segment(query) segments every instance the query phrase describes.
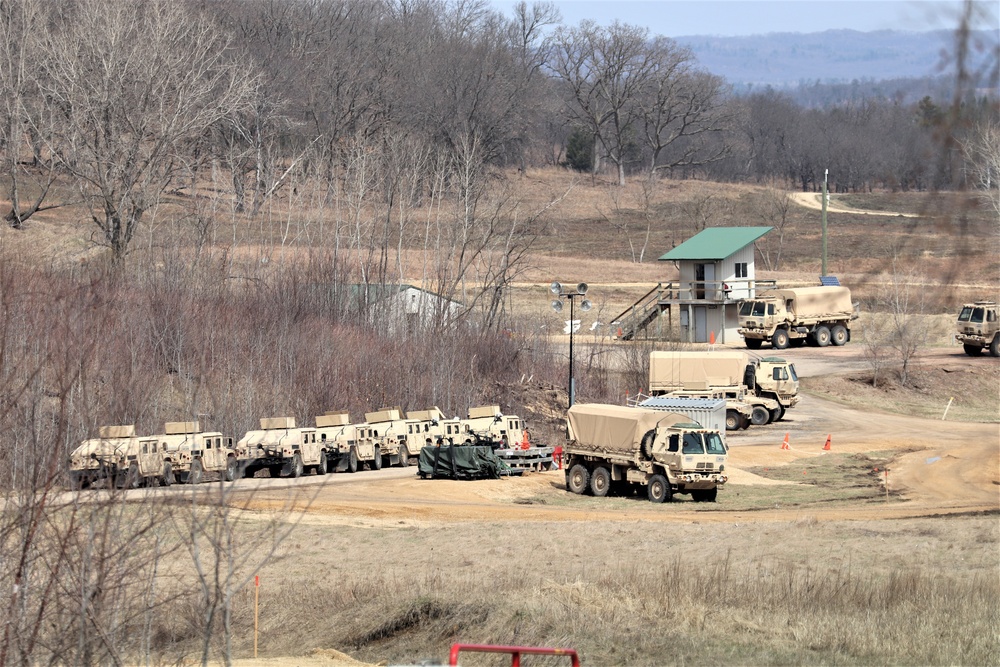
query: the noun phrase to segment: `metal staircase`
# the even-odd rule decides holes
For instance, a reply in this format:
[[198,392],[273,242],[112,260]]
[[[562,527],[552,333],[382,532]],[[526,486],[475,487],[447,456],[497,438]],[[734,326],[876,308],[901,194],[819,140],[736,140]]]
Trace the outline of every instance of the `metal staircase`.
[[643,330],[670,306],[661,302],[662,282],[656,286],[618,316],[611,321],[611,329],[615,337],[620,340],[634,340],[636,335]]

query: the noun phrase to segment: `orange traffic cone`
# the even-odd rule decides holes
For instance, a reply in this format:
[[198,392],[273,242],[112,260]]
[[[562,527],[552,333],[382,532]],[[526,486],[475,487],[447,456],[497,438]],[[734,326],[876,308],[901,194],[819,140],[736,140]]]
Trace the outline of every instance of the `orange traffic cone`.
[[782,450],[790,450],[789,441],[789,433],[786,433],[783,441],[781,447]]
[[709,343],[710,345],[714,345],[716,341],[715,331],[711,331],[709,337]]
[[825,451],[827,451],[831,450],[831,435],[828,434],[828,436],[826,440],[826,442],[822,449]]

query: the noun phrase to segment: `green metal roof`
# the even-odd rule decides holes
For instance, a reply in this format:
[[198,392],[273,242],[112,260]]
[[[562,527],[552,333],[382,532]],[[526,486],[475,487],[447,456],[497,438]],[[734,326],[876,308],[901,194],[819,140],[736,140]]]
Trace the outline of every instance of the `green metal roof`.
[[725,259],[746,246],[751,244],[774,228],[771,227],[716,227],[705,229],[660,257],[659,261],[690,260],[718,260]]

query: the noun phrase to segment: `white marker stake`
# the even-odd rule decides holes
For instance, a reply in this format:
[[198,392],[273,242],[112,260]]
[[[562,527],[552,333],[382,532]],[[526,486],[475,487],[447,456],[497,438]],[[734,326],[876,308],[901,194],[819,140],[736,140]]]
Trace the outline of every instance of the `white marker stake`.
[[945,420],[946,417],[951,404],[952,404],[953,400],[955,400],[951,396],[942,417],[942,420]]

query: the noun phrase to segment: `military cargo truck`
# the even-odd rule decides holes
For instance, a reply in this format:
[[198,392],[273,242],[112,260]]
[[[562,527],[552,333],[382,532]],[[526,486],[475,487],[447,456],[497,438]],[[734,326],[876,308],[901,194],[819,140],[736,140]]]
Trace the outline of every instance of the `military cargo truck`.
[[372,430],[367,423],[351,424],[348,412],[333,412],[316,417],[317,434],[327,458],[327,470],[339,472],[356,472],[361,464],[367,463],[371,469],[380,469],[382,464],[382,455],[380,446],[374,438]]
[[963,305],[957,320],[957,327],[956,340],[962,344],[966,354],[972,356],[980,355],[984,349],[988,349],[991,356],[1000,358],[1000,311],[995,301],[982,301]]
[[406,447],[407,463],[417,463],[421,449],[425,446],[435,445],[438,438],[443,438],[444,432],[442,424],[446,419],[443,413],[437,406],[425,410],[407,411],[406,416],[406,426],[407,430]]
[[166,462],[170,464],[175,479],[180,483],[199,484],[202,480],[205,472],[219,473],[224,481],[234,481],[238,475],[238,463],[232,440],[218,432],[203,432],[198,421],[191,422],[167,422],[164,426],[164,433],[157,436]]
[[118,477],[119,464],[130,440],[136,438],[134,425],[119,425],[117,426],[100,426],[98,438],[84,440],[70,455],[70,486],[74,489],[85,488],[99,481],[112,482]]
[[772,290],[740,303],[738,332],[744,337],[746,346],[751,349],[759,349],[765,341],[769,341],[774,349],[785,349],[791,344],[809,343],[816,346],[843,345],[850,340],[851,322],[859,316],[858,306],[852,303],[849,288],[841,286],[817,286]]
[[300,477],[307,468],[315,469],[318,474],[326,474],[326,458],[324,449],[317,439],[316,429],[311,427],[296,428],[294,417],[260,418],[260,430],[248,431],[237,444],[236,453],[239,466],[245,477],[253,477],[260,469],[267,469],[271,477],[276,478],[283,474],[295,478]]
[[397,465],[404,466],[409,465],[409,450],[407,444],[407,427],[402,411],[399,407],[384,407],[377,411],[365,413],[366,422],[371,429],[372,435],[380,449],[381,460],[378,464],[379,469],[384,465]]
[[576,494],[590,493],[596,496],[605,496],[612,492],[627,493],[644,487],[650,502],[659,503],[670,500],[675,493],[688,494],[697,502],[715,502],[718,488],[726,482],[725,467],[727,453],[720,431],[705,428],[680,414],[622,406],[595,404],[576,404],[569,409],[567,416],[568,443],[564,448],[567,490]]
[[750,406],[749,424],[763,425],[782,418],[786,410],[798,402],[798,381],[794,366],[783,359],[775,357],[756,359],[741,351],[719,350],[715,351],[655,351],[650,354],[650,371],[649,388],[651,396],[672,395],[691,396],[692,390],[708,390],[722,392],[728,403],[727,430],[734,430],[740,426],[735,420],[737,415],[746,414],[739,404]]

